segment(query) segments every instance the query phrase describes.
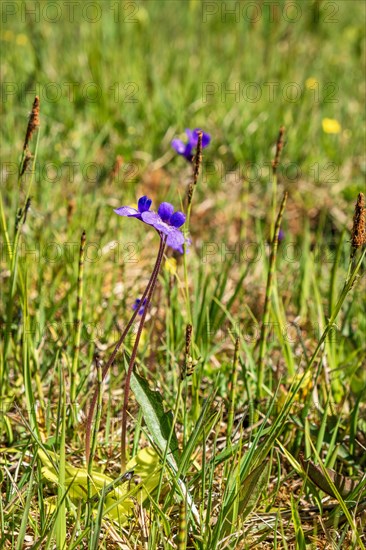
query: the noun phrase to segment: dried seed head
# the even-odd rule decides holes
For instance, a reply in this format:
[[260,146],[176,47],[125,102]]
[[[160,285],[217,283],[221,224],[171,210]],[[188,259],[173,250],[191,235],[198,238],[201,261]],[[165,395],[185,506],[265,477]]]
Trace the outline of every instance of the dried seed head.
[[193,193],[194,188],[193,183],[190,183],[188,187],[187,195],[188,205],[190,205],[192,201]]
[[359,193],[355,207],[351,240],[352,250],[352,257],[358,248],[366,244],[366,234],[365,211],[365,199],[363,193]]
[[187,193],[188,207],[192,202],[194,188],[197,183],[201,165],[202,163],[202,148],[203,134],[202,130],[197,130],[197,137],[196,154],[192,157],[193,169],[193,178],[191,182],[188,187]]
[[187,377],[193,375],[194,365],[193,360],[190,354],[190,350],[192,337],[192,325],[188,324],[186,327],[185,350],[185,358],[183,364],[181,368],[181,380],[183,380]]
[[277,170],[277,168],[279,164],[280,158],[284,144],[284,139],[285,127],[281,125],[279,132],[276,145],[276,151],[274,160],[272,162],[273,173],[275,174]]
[[21,221],[23,214],[23,209],[21,208],[19,208],[16,215],[15,222],[15,232],[17,232],[19,225],[20,221]]
[[40,116],[39,118],[40,110],[40,101],[38,96],[36,96],[33,105],[31,113],[29,119],[25,139],[24,143],[23,150],[26,150],[29,142],[35,130],[39,127],[40,123]]
[[186,327],[186,355],[189,355],[192,336],[192,325],[190,324],[189,323]]
[[26,222],[28,212],[31,205],[31,199],[29,196],[28,198],[25,206],[24,213],[23,223],[25,224]]
[[23,162],[21,169],[20,176],[24,176],[23,175],[26,171],[29,165],[32,158],[32,154],[28,151],[27,151],[25,156]]
[[193,180],[193,184],[196,185],[202,160],[202,145],[203,133],[202,131],[198,131],[198,140],[197,145],[196,154],[194,158],[194,165]]

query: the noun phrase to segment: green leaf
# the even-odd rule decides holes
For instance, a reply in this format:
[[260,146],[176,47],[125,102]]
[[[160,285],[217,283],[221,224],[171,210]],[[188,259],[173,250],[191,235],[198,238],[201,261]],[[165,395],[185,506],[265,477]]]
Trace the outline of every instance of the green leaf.
[[292,519],[296,537],[296,550],[306,550],[306,545],[304,532],[302,528],[301,521],[298,511],[296,501],[291,493],[291,507]]
[[29,481],[29,487],[28,492],[21,523],[20,527],[17,541],[16,550],[21,550],[23,547],[25,537],[27,529],[27,526],[29,522],[29,513],[31,504],[31,500],[33,495],[33,483],[34,477],[33,466],[32,468]]
[[249,473],[241,483],[237,496],[233,499],[230,500],[229,508],[225,514],[224,530],[221,534],[229,533],[232,525],[236,523],[236,518],[240,518],[242,522],[250,514],[259,498],[267,481],[269,465],[269,461],[263,461],[262,463]]
[[238,511],[242,520],[248,516],[254,507],[262,492],[267,479],[268,474],[269,462],[267,461],[257,466],[246,478],[243,482],[239,494],[239,507]]
[[[135,477],[141,479],[139,484],[130,484],[121,478],[113,479],[103,473],[93,470],[89,473],[86,468],[78,468],[65,461],[64,485],[70,498],[75,502],[81,501],[87,502],[88,496],[86,488],[89,479],[91,483],[91,503],[98,502],[98,513],[99,515],[100,499],[103,498],[103,516],[116,521],[121,525],[125,524],[133,513],[136,496],[139,495],[139,502],[144,502],[158,486],[161,471],[160,458],[154,449],[150,447],[144,447],[127,463],[127,471],[132,471]],[[42,471],[43,477],[53,484],[58,485],[60,476],[57,466],[60,462],[58,455],[50,451],[46,451],[39,447],[38,454],[43,464]],[[50,505],[50,511],[54,511],[57,507]],[[59,505],[57,512],[61,509]]]
[[[172,428],[172,422],[173,416],[171,411],[167,412],[164,410],[162,397],[159,392],[151,390],[146,379],[143,378],[134,371],[131,378],[131,388],[142,410],[147,427],[156,445],[164,452],[168,443]],[[170,440],[170,450],[177,463],[179,463],[179,450],[178,441],[174,430]],[[168,460],[172,458],[168,456]]]

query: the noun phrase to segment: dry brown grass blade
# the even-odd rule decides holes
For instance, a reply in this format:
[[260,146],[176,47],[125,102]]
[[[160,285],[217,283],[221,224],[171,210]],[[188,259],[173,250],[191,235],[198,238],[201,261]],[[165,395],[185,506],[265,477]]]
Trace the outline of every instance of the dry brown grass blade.
[[[305,471],[313,483],[323,491],[334,498],[336,497],[332,487],[324,475],[322,469],[310,460],[305,460],[302,454],[300,457],[300,461]],[[325,468],[332,482],[335,486],[342,498],[349,496],[357,485],[357,481],[342,475],[331,469]]]

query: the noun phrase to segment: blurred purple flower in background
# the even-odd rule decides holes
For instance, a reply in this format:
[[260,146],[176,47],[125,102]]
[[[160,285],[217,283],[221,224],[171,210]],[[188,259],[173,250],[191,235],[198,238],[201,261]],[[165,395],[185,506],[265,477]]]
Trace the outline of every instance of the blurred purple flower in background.
[[138,310],[138,314],[141,315],[143,314],[147,300],[147,298],[145,298],[141,305],[141,299],[136,299],[132,307],[133,311]]
[[149,210],[153,201],[146,196],[142,196],[138,202],[138,209],[127,206],[123,206],[114,210],[118,215],[128,217],[136,218],[145,223],[153,227],[159,232],[160,236],[164,235],[167,237],[166,242],[167,245],[183,254],[183,244],[188,242],[179,228],[185,223],[186,217],[182,212],[178,211],[174,212],[174,207],[170,203],[164,202],[159,206],[157,213]]
[[194,156],[193,150],[197,147],[198,141],[198,132],[202,131],[202,149],[208,146],[211,140],[210,135],[197,128],[193,130],[187,129],[185,131],[188,138],[188,142],[186,143],[179,139],[173,139],[171,143],[172,146],[178,154],[184,156],[187,160],[191,162],[193,160]]

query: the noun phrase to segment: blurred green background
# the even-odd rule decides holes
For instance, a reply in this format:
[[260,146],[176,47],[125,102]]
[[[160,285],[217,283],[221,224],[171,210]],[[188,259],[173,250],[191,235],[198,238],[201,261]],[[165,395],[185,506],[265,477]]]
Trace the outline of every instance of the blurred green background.
[[[138,259],[155,253],[154,235],[147,235],[141,224],[125,224],[111,212],[113,207],[133,203],[145,193],[157,201],[166,200],[183,205],[192,168],[172,150],[170,142],[187,128],[201,127],[212,135],[211,145],[204,151],[203,173],[197,189],[191,227],[193,247],[202,260],[206,242],[236,243],[239,236],[257,241],[268,237],[271,212],[271,165],[279,128],[284,123],[286,142],[279,171],[279,195],[286,187],[290,196],[284,223],[287,241],[301,247],[310,226],[312,246],[334,246],[344,229],[350,229],[353,206],[357,193],[365,187],[364,127],[365,3],[358,1],[317,1],[185,2],[169,1],[40,2],[2,2],[2,103],[3,113],[1,159],[5,206],[10,225],[26,187],[17,185],[17,173],[28,117],[36,93],[41,100],[41,126],[35,181],[31,191],[32,202],[24,235],[24,251],[43,250],[44,276],[53,278],[55,291],[65,268],[74,271],[76,256],[67,252],[64,242],[78,243],[82,229],[87,230],[87,240],[102,250],[88,270],[97,289],[101,288],[103,279],[121,279],[115,264],[130,260],[127,243],[138,243]],[[332,251],[320,254],[319,271],[335,257]],[[122,253],[116,256],[112,240],[121,242]],[[120,169],[111,176],[118,155],[122,157]],[[111,271],[105,262],[112,259],[114,267]],[[48,252],[49,242],[57,244]]]
[[[214,163],[210,170],[210,185],[214,188],[223,183],[225,173],[240,168],[245,172],[245,163],[255,163],[259,166],[249,178],[264,183],[268,180],[268,166],[280,124],[287,128],[284,164],[290,165],[284,173],[295,186],[298,180],[309,180],[311,193],[314,185],[325,185],[330,194],[347,196],[347,188],[359,185],[365,172],[363,120],[365,49],[365,3],[358,1],[305,1],[203,2],[162,1],[44,2],[2,2],[2,105],[4,112],[2,128],[2,162],[18,162],[28,114],[36,92],[41,98],[42,123],[39,162],[43,167],[35,193],[38,204],[52,190],[52,200],[68,191],[87,201],[95,186],[103,184],[103,174],[110,169],[117,154],[136,165],[124,179],[136,184],[155,161],[170,152],[170,140],[188,127],[201,127],[212,134],[212,144],[205,157]],[[174,176],[185,164],[168,154],[161,163]],[[332,123],[323,130],[324,119],[332,119]],[[115,189],[116,196],[124,194],[125,190]],[[72,179],[67,168],[74,166]],[[11,185],[14,180],[10,177],[4,182]]]
[[[201,127],[212,135],[211,145],[204,151],[203,174],[197,189],[191,227],[194,248],[202,259],[206,242],[237,243],[238,236],[257,241],[268,236],[271,211],[271,165],[279,128],[284,123],[286,142],[279,171],[279,194],[286,187],[290,195],[284,224],[287,240],[301,246],[305,227],[311,227],[313,246],[334,246],[344,228],[349,229],[356,194],[365,187],[364,127],[365,3],[357,1],[198,2],[167,1],[41,2],[2,2],[2,102],[3,112],[1,160],[6,212],[12,219],[26,187],[17,185],[17,173],[28,117],[36,93],[41,101],[40,140],[28,227],[24,233],[25,250],[43,249],[44,261],[62,277],[63,270],[69,263],[74,270],[75,254],[68,254],[63,242],[78,243],[82,229],[86,229],[88,241],[101,248],[103,270],[96,254],[94,283],[99,289],[108,270],[103,257],[117,262],[130,260],[127,243],[138,243],[138,258],[149,256],[155,249],[141,224],[122,224],[111,208],[134,203],[140,195],[184,205],[191,169],[186,160],[176,155],[170,144],[173,137],[184,136],[184,128]],[[121,255],[114,255],[112,239],[118,239],[122,247]],[[122,156],[120,170],[111,177],[117,156]],[[333,252],[325,253],[325,264],[334,258]],[[49,242],[59,243],[48,252]]]
[[[88,272],[98,290],[110,278],[121,279],[116,264],[128,262],[128,279],[134,284],[134,262],[155,253],[155,237],[140,224],[125,224],[111,208],[134,203],[143,193],[152,197],[155,203],[164,199],[183,206],[191,169],[186,161],[173,152],[170,143],[175,136],[184,137],[184,128],[201,127],[212,135],[212,142],[204,152],[203,174],[197,189],[191,227],[193,247],[202,260],[207,241],[230,247],[241,237],[257,242],[268,237],[271,212],[271,162],[280,125],[286,125],[285,145],[279,175],[279,194],[286,187],[290,195],[284,225],[287,241],[303,249],[304,228],[311,227],[313,246],[319,246],[319,277],[322,265],[332,262],[334,246],[344,228],[350,229],[353,206],[357,193],[364,188],[364,121],[365,3],[357,1],[191,2],[167,1],[43,2],[3,2],[1,34],[3,70],[2,99],[3,115],[1,159],[6,211],[12,219],[24,189],[17,186],[17,171],[28,118],[35,93],[41,100],[40,142],[24,251],[40,250],[46,277],[54,280],[50,306],[65,267],[73,272],[76,258],[63,243],[78,243],[82,229],[86,229],[88,243],[95,243],[95,255],[90,247]],[[118,154],[124,159],[117,175],[110,176]],[[100,302],[97,293],[89,305]],[[118,238],[118,251],[110,244]]]

